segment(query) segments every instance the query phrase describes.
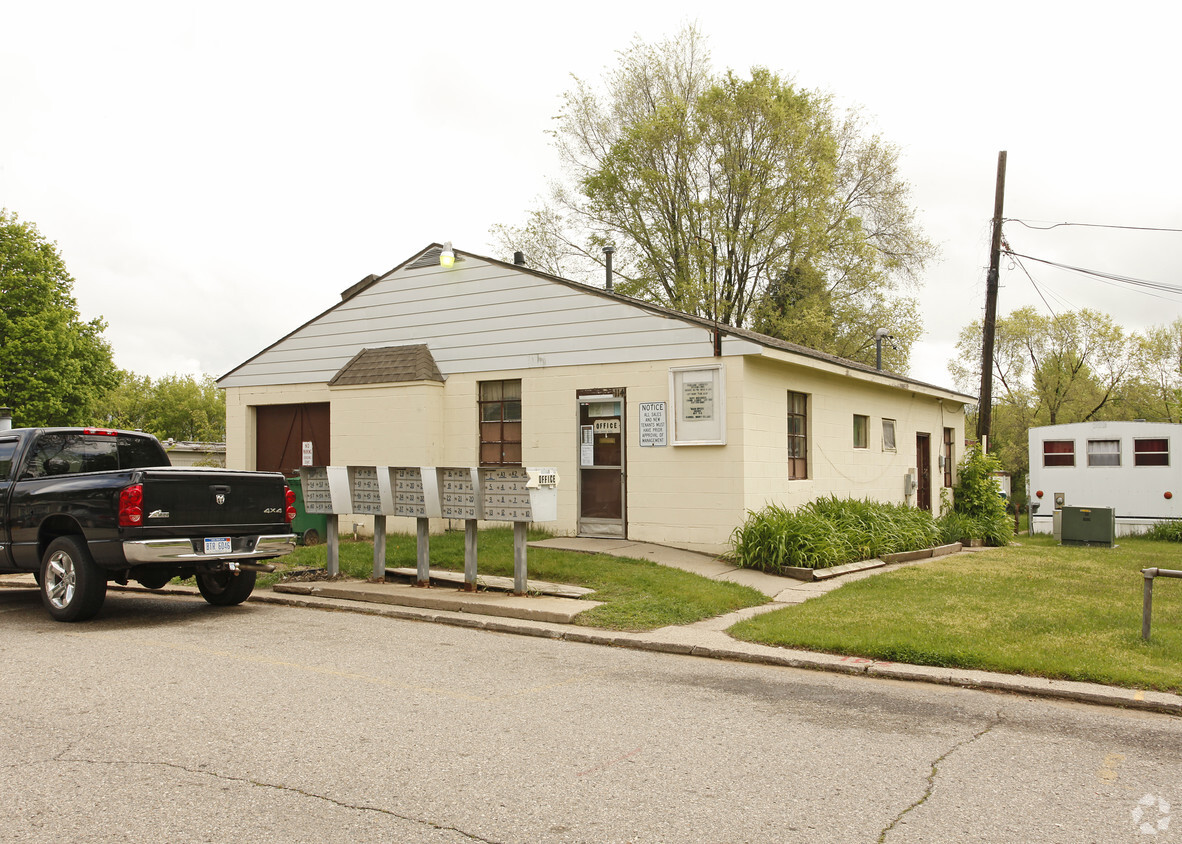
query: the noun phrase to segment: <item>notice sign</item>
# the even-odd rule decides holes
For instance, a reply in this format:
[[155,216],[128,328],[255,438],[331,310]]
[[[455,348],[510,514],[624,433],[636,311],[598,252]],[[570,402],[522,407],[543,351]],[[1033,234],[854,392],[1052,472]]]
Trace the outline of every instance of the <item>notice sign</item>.
[[714,381],[708,376],[702,380],[690,380],[688,376],[682,382],[682,420],[687,421],[708,421],[714,419]]
[[302,466],[314,466],[313,442],[309,441],[302,441]]
[[663,447],[667,445],[666,402],[640,402],[639,407],[639,444],[643,447]]

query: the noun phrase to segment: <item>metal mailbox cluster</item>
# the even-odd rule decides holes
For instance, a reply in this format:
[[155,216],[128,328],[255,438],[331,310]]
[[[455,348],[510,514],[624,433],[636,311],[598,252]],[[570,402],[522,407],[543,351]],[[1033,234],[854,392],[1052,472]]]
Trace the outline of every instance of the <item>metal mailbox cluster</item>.
[[[465,588],[476,589],[476,524],[478,520],[505,521],[514,523],[515,573],[515,593],[525,592],[525,540],[527,523],[557,520],[557,474],[554,468],[400,467],[378,466],[324,466],[300,468],[306,513],[323,514],[361,514],[374,516],[374,578],[384,578],[385,542],[385,518],[390,515],[417,519],[419,585],[427,585],[429,578],[429,518],[462,519],[465,523]],[[334,576],[339,570],[339,540],[336,522],[330,519],[328,530],[329,573]]]

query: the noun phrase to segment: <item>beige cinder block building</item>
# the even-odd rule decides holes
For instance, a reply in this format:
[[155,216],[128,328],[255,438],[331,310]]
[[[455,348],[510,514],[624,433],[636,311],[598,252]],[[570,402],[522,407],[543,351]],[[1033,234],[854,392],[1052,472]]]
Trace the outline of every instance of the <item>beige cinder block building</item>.
[[[558,469],[558,521],[544,526],[559,534],[619,537],[720,553],[748,511],[776,502],[791,508],[828,494],[939,508],[942,487],[950,487],[964,434],[964,407],[973,397],[592,287],[459,250],[453,267],[440,266],[441,245],[433,244],[381,277],[371,276],[343,292],[341,301],[220,378],[227,400],[227,466],[293,473],[301,465],[490,466],[521,464]],[[413,531],[413,523],[391,518],[390,529]]]

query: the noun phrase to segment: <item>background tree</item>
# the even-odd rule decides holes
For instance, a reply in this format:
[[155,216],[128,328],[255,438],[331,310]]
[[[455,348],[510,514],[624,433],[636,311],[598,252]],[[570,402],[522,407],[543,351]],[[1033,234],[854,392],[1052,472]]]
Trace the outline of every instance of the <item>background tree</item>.
[[[995,405],[993,411],[993,432],[988,451],[997,455],[1006,471],[1012,472],[1017,490],[1028,469],[1027,433],[1030,427],[1088,421],[1150,418],[1132,415],[1145,401],[1133,399],[1146,393],[1136,364],[1145,339],[1128,333],[1107,315],[1087,309],[1047,317],[1027,306],[997,320],[994,356]],[[980,384],[982,328],[978,321],[962,330],[957,347],[957,359],[948,366],[959,388],[972,394]]]
[[[752,68],[750,78],[712,72],[704,36],[691,26],[655,46],[635,41],[597,88],[580,79],[565,96],[554,137],[564,171],[547,200],[521,227],[497,226],[491,230],[505,256],[520,248],[535,267],[584,281],[598,277],[603,245],[613,243],[619,291],[734,326],[748,326],[847,357],[873,360],[875,329],[888,326],[901,341],[896,360],[902,369],[919,326],[917,307],[905,293],[933,251],[916,223],[907,185],[898,177],[898,150],[867,130],[859,113],[840,114],[829,95],[797,89],[791,82],[761,67]],[[806,285],[799,297],[784,289],[784,282]]]
[[12,408],[15,426],[75,425],[93,423],[103,394],[117,382],[110,348],[103,336],[106,325],[101,318],[83,321],[72,294],[74,282],[54,244],[45,240],[33,224],[20,221],[16,215],[0,208],[0,402]]
[[146,431],[163,440],[171,438],[178,441],[221,442],[225,440],[225,396],[216,386],[213,378],[207,375],[199,379],[189,376],[170,375],[155,380],[126,371],[119,371],[119,385],[108,395],[106,424],[120,428]]

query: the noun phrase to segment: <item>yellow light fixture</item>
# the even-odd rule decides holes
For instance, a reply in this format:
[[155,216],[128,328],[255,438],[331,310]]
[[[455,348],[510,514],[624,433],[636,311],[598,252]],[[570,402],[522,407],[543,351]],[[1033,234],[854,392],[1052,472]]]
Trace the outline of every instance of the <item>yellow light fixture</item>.
[[452,267],[456,259],[452,245],[453,244],[449,241],[444,244],[444,247],[440,255],[440,266],[444,268],[448,268]]

